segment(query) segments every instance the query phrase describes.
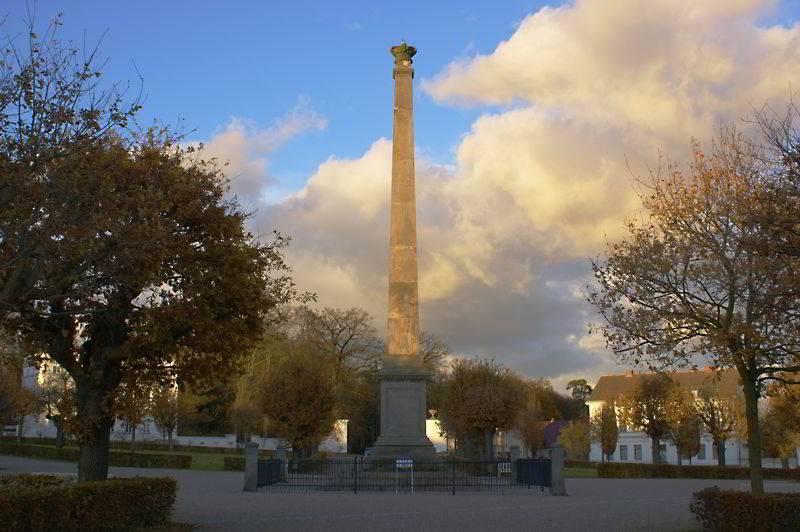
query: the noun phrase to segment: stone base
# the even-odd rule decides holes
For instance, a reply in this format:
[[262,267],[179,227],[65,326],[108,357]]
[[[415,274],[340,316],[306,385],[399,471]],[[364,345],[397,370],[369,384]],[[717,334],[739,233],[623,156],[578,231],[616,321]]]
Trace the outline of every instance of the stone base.
[[389,367],[379,372],[381,405],[381,424],[380,435],[373,447],[374,455],[384,457],[432,457],[435,453],[435,448],[426,435],[426,389],[429,373],[422,368],[404,367]]

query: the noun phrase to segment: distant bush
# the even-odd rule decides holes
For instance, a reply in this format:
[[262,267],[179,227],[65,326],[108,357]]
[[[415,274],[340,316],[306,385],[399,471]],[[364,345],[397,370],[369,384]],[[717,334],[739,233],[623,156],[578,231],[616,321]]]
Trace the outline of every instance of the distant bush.
[[[177,454],[163,454],[110,451],[109,458],[109,466],[157,468],[191,469],[192,461],[191,455]],[[0,454],[70,461],[77,461],[79,456],[79,449],[71,447],[58,448],[45,445],[31,445],[11,443],[0,441]]]
[[[650,464],[618,463],[600,463],[595,465],[598,471],[598,476],[602,478],[685,478],[708,479],[749,479],[749,469],[742,467],[732,467],[677,465],[665,464],[658,465]],[[789,479],[800,480],[800,469],[781,469],[763,468],[764,479]]]
[[7,490],[36,489],[63,485],[67,478],[53,475],[31,474],[21,474],[19,475],[0,476],[0,491]]
[[16,477],[4,477],[0,483],[0,513],[4,529],[26,531],[94,531],[127,530],[169,524],[176,496],[177,484],[173,478],[143,478],[121,479],[82,483],[69,483],[56,477],[44,479],[42,475],[21,475]]
[[244,471],[245,465],[245,460],[243,456],[223,456],[223,469],[226,471]]
[[[175,443],[174,446],[174,451],[179,452],[190,452],[220,454],[230,454],[237,455],[243,452],[242,448],[238,447],[214,447],[198,445],[183,445]],[[0,436],[0,443],[4,442],[37,444],[42,445],[55,445],[55,438],[30,437],[24,437],[20,440],[15,436]],[[169,452],[167,441],[137,441],[134,446],[135,450],[140,450]],[[116,449],[131,450],[131,443],[128,441],[115,440],[110,442],[111,449]],[[67,440],[68,445],[75,445],[74,440]]]
[[593,468],[597,467],[598,463],[596,462],[577,460],[565,460],[565,467],[576,468]]
[[[241,454],[237,456],[223,456],[223,470],[230,471],[244,471],[245,457]],[[265,449],[261,449],[259,452],[259,458],[270,458],[274,456],[274,451]]]
[[724,491],[715,487],[695,492],[690,509],[705,530],[722,532],[735,531],[800,531],[800,493],[772,493],[760,495],[737,491]]

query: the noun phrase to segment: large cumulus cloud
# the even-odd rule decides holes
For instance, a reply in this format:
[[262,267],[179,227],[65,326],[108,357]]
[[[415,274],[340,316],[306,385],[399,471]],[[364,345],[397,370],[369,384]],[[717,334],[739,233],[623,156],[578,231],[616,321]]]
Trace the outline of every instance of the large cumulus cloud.
[[[709,139],[716,125],[747,116],[753,105],[784,100],[800,75],[800,29],[796,27],[762,27],[757,23],[774,5],[767,0],[580,0],[564,7],[543,9],[523,20],[510,38],[490,53],[454,62],[434,78],[423,82],[424,92],[444,104],[487,106],[486,111],[458,141],[452,165],[440,166],[417,160],[421,313],[422,327],[440,335],[462,354],[487,354],[527,374],[552,377],[560,384],[572,375],[593,378],[602,372],[619,371],[599,339],[587,336],[586,322],[592,317],[581,292],[589,277],[588,258],[602,252],[605,240],[618,237],[624,217],[636,211],[637,201],[632,175],[655,161],[659,151],[676,159],[685,158],[691,137]],[[356,159],[331,158],[320,166],[303,188],[277,204],[262,205],[255,222],[262,233],[275,228],[294,236],[290,257],[300,287],[318,292],[322,304],[338,306],[360,305],[374,314],[380,326],[385,322],[389,184],[391,157],[391,141],[379,138]]]

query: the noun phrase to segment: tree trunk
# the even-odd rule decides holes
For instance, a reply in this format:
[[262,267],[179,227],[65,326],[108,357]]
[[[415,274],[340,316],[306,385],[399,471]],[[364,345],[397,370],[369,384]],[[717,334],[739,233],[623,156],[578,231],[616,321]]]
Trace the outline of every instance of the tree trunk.
[[136,428],[135,424],[134,426],[131,426],[131,438],[130,449],[133,450],[135,449]]
[[681,447],[676,447],[677,455],[677,464],[678,466],[682,466],[682,452],[680,448]]
[[58,449],[62,449],[64,445],[64,432],[62,423],[55,423],[56,429],[57,430],[56,437],[56,446]]
[[655,465],[661,465],[660,444],[660,438],[656,437],[651,437],[652,453],[652,463]]
[[76,432],[79,438],[80,450],[78,469],[78,481],[106,480],[108,473],[110,431],[113,426],[114,418],[109,414],[107,398],[108,392],[97,386],[92,386],[82,379],[76,379],[76,394],[77,412],[81,425]]
[[169,431],[168,438],[168,448],[169,452],[173,452],[174,450],[174,444],[173,435],[172,431]]
[[23,441],[24,428],[24,424],[25,414],[21,414],[18,419],[17,434],[17,439],[18,443]]
[[789,469],[789,458],[787,457],[782,457],[781,460],[782,468],[785,469]]
[[91,440],[82,442],[80,446],[80,453],[78,467],[78,478],[80,482],[98,480],[105,480],[108,474],[109,446],[111,423],[98,423],[91,430]]
[[719,467],[726,467],[725,444],[725,440],[720,440],[715,442],[715,444],[717,447],[717,453],[718,457],[717,459]]
[[758,396],[755,378],[751,379],[744,379],[743,385],[745,400],[745,406],[747,425],[748,447],[748,453],[751,487],[751,492],[755,494],[764,494],[764,489],[762,463],[762,452],[761,437],[759,428],[758,407]]

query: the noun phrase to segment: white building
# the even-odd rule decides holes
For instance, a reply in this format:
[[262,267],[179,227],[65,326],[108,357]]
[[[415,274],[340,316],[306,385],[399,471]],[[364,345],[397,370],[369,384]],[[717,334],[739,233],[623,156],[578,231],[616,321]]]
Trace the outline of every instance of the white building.
[[[56,426],[42,414],[34,416],[26,416],[22,425],[22,437],[51,439],[56,437]],[[186,436],[175,433],[173,437],[174,444],[234,448],[238,447],[235,433],[222,436]],[[347,453],[347,428],[348,420],[337,420],[331,433],[319,446],[319,451]],[[135,436],[137,442],[167,442],[167,437],[156,426],[152,417],[146,416],[141,424],[136,427]],[[35,391],[39,389],[43,372],[48,371],[49,365],[45,363],[40,370],[32,366],[23,368],[23,385],[27,388]],[[111,441],[130,441],[133,434],[131,427],[121,420],[116,420],[110,435]],[[251,441],[258,443],[261,449],[276,450],[281,442],[280,438],[252,436]],[[19,431],[19,424],[0,426],[1,434],[7,436],[17,436]]]
[[[624,394],[631,392],[637,387],[642,374],[631,371],[624,374],[603,376],[597,382],[587,402],[591,417],[598,413],[607,401],[616,401]],[[652,463],[652,443],[650,438],[642,432],[621,425],[616,450],[607,460],[613,461],[639,463]],[[737,372],[730,370],[716,372],[708,368],[701,371],[690,371],[671,373],[670,376],[674,382],[696,395],[699,390],[718,376],[718,386],[725,392],[736,392],[739,388]],[[725,465],[748,466],[748,452],[746,442],[734,434],[725,443]],[[718,465],[717,449],[710,434],[702,433],[699,453],[690,460],[693,465]],[[678,464],[677,448],[670,442],[665,440],[660,445],[661,463]],[[590,460],[600,462],[602,458],[600,443],[591,442]],[[782,462],[778,459],[763,458],[764,467],[780,467]],[[796,456],[790,460],[790,467],[797,467],[800,456],[800,449],[797,449]],[[689,460],[684,459],[683,463],[688,464]]]

